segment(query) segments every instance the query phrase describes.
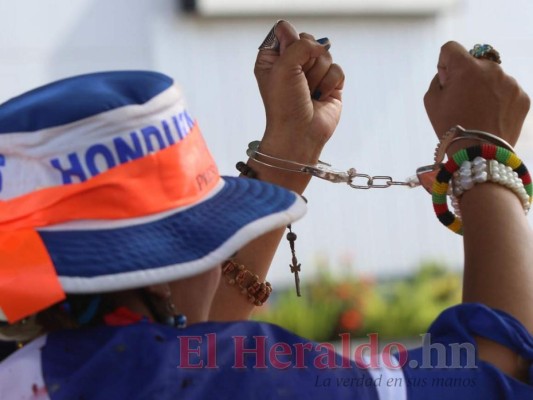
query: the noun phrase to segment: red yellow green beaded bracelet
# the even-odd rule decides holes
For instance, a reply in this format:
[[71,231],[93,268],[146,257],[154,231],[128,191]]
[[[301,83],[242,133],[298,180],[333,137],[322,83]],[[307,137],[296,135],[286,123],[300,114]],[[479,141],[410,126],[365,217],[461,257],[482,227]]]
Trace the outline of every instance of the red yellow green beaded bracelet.
[[458,170],[463,162],[468,161],[472,161],[477,157],[481,157],[487,160],[495,160],[513,169],[518,175],[521,180],[528,195],[530,203],[533,199],[533,187],[530,175],[526,167],[520,159],[512,152],[504,148],[495,146],[490,144],[482,144],[482,145],[470,147],[459,151],[452,156],[441,168],[435,179],[432,190],[432,199],[435,212],[440,222],[454,232],[458,234],[462,235],[462,221],[453,213],[448,209],[447,198],[448,188],[454,172]]

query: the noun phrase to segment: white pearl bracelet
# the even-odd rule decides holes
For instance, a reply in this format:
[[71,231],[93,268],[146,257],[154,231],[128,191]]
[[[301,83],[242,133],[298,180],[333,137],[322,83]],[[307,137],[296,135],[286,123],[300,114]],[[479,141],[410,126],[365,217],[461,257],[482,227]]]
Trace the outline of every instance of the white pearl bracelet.
[[495,160],[487,160],[481,157],[477,157],[472,161],[464,161],[459,168],[453,175],[451,188],[449,192],[456,215],[460,218],[459,204],[458,200],[464,192],[470,189],[479,183],[491,182],[500,184],[508,188],[514,192],[520,200],[526,213],[530,210],[530,200],[523,183],[516,172],[513,171],[511,167],[505,165]]

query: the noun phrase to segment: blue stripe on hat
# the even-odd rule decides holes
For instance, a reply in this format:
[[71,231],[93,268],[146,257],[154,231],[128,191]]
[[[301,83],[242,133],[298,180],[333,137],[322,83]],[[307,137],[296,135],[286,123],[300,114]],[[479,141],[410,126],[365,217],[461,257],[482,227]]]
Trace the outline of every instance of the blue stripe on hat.
[[102,230],[68,231],[39,231],[40,235],[51,257],[59,277],[92,277],[144,270],[190,262],[204,257],[217,249],[233,236],[238,230],[260,218],[288,209],[295,201],[295,194],[274,185],[248,179],[226,177],[224,187],[213,197],[193,207],[157,221],[128,227]]
[[173,84],[173,80],[164,74],[147,71],[113,71],[82,75],[58,81],[33,90],[12,99],[0,105],[0,133],[30,132],[62,125],[121,107],[134,104],[143,104],[168,88]]

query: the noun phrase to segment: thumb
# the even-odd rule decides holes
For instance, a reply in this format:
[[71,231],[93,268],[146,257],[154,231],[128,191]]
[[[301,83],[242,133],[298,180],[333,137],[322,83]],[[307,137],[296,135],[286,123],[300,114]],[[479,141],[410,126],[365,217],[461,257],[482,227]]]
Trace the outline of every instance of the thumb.
[[277,38],[279,42],[279,53],[283,54],[286,48],[299,39],[299,35],[293,25],[286,21],[280,20],[275,24],[274,28],[274,33]]
[[254,71],[257,79],[260,85],[263,78],[268,75],[273,65],[279,57],[279,56],[285,52],[286,48],[299,39],[299,36],[293,25],[288,22],[280,19],[272,28],[259,48],[259,51],[256,60]]
[[260,52],[267,52],[264,54],[275,53],[283,53],[284,51],[290,44],[299,39],[299,36],[292,24],[283,20],[278,20],[271,29],[262,43],[259,47]]
[[474,62],[474,59],[462,45],[453,41],[449,41],[441,47],[441,49],[437,66],[439,82],[441,86],[445,86],[450,77],[451,71],[468,63]]

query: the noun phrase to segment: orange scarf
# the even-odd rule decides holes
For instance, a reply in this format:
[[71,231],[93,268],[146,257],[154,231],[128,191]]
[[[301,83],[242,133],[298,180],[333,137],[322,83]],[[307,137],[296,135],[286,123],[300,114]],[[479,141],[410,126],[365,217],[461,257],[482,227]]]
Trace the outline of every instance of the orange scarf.
[[140,217],[195,203],[205,196],[220,180],[219,172],[196,124],[185,139],[157,152],[115,167],[81,183],[46,188],[0,203],[0,308],[11,323],[44,309],[64,299],[65,295],[50,257],[35,228],[49,226],[70,221],[88,219],[119,219]]

